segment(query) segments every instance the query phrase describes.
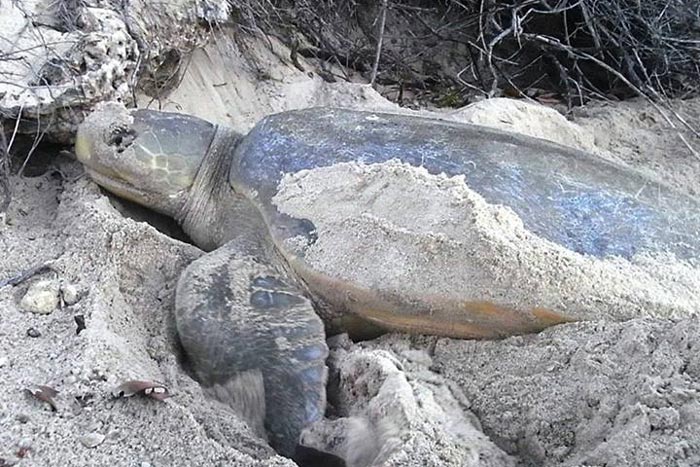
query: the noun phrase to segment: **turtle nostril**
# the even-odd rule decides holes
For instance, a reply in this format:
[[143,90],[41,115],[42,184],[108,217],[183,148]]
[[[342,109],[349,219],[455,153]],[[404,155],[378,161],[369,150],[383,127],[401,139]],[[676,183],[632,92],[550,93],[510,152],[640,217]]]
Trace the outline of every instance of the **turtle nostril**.
[[137,134],[133,129],[125,127],[117,127],[112,130],[108,139],[108,144],[112,146],[116,146],[117,152],[121,153],[128,147],[132,144],[137,135]]

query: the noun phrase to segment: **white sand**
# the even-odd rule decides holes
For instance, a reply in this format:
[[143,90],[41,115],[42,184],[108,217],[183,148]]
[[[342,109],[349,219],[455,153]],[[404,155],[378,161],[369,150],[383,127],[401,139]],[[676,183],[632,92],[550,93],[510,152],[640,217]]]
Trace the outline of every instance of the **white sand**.
[[305,253],[306,260],[315,268],[329,275],[372,289],[381,289],[412,297],[437,296],[458,301],[487,301],[524,310],[542,308],[576,319],[627,319],[640,316],[681,317],[695,314],[700,300],[700,270],[675,258],[639,256],[629,261],[621,258],[601,259],[576,253],[529,232],[514,211],[499,205],[491,205],[466,185],[463,176],[430,175],[425,169],[392,161],[370,165],[347,163],[286,175],[273,201],[281,211],[295,217],[310,219],[318,229],[318,239]]

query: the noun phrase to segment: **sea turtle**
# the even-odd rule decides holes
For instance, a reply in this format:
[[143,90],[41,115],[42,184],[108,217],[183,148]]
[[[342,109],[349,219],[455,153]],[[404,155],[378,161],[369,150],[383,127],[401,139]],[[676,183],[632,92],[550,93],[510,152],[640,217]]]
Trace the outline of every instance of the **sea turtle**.
[[[216,387],[220,397],[240,398],[241,375],[259,371],[264,388],[265,424],[272,444],[281,454],[292,455],[302,429],[324,415],[327,372],[325,333],[348,329],[359,335],[377,325],[383,329],[461,337],[496,337],[537,331],[554,324],[575,319],[564,306],[537,307],[539,289],[532,287],[530,304],[514,303],[504,296],[431,277],[430,253],[418,263],[405,259],[402,229],[395,229],[396,239],[386,248],[372,233],[362,238],[364,245],[347,251],[336,260],[363,270],[349,278],[319,267],[306,253],[328,257],[332,252],[319,246],[324,238],[352,226],[346,223],[320,229],[310,220],[280,209],[278,196],[286,176],[348,164],[363,167],[392,163],[402,171],[418,167],[424,180],[439,176],[451,191],[459,181],[478,195],[478,199],[516,214],[523,227],[552,248],[575,252],[591,263],[607,257],[627,259],[639,254],[661,252],[695,265],[700,255],[700,207],[697,201],[624,168],[588,154],[544,141],[486,128],[425,118],[326,108],[292,111],[269,116],[257,124],[246,136],[189,115],[143,110],[129,110],[119,104],[103,104],[79,126],[75,153],[93,179],[109,191],[175,218],[194,242],[209,253],[192,263],[178,280],[175,315],[179,337],[202,385]],[[513,279],[475,258],[472,265],[463,264],[475,279],[486,277],[507,285]],[[336,191],[315,192],[316,199],[331,211],[341,204]],[[385,253],[399,259],[390,270],[377,255]],[[362,280],[363,273],[384,272],[386,279]],[[382,184],[365,201],[370,205],[382,195]],[[399,224],[406,215],[398,205],[391,213]],[[450,242],[434,236],[436,248]],[[469,230],[468,221],[453,228]],[[353,196],[341,201],[352,206]],[[301,190],[297,196],[312,196]],[[451,199],[460,200],[460,191]]]

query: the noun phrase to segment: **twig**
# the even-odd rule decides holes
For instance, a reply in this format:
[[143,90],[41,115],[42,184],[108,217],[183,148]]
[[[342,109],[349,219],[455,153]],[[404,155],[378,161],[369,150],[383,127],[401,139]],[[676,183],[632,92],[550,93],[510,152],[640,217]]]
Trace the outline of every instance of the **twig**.
[[51,260],[39,265],[30,268],[14,276],[0,281],[0,288],[4,287],[8,285],[15,286],[34,276],[51,268],[54,260]]
[[0,203],[0,215],[6,212],[11,202],[12,197],[10,189],[8,180],[4,173],[0,177],[0,189],[2,192],[0,195],[2,196],[2,200]]
[[11,190],[9,184],[9,164],[10,152],[14,143],[18,130],[23,108],[20,107],[18,115],[16,118],[12,134],[9,142],[7,142],[6,136],[2,125],[0,122],[0,188],[2,191],[2,202],[0,202],[0,213],[4,213],[10,205],[12,196]]
[[380,15],[380,21],[378,37],[376,51],[370,81],[370,86],[375,87],[375,83],[378,71],[379,63],[381,55],[382,48],[386,21],[386,16],[388,0],[382,0],[382,3]]
[[22,176],[32,156],[36,150],[46,134],[51,127],[53,122],[54,116],[53,111],[50,115],[50,119],[48,123],[42,128],[41,114],[37,112],[36,119],[37,125],[36,130],[32,144],[20,168],[17,173],[20,176]]
[[[678,136],[693,156],[700,159],[700,153],[692,147],[685,137],[679,130],[667,114],[648,94],[643,91],[620,72],[601,60],[587,53],[566,45],[553,38],[532,34],[523,34],[527,37],[546,44],[550,46],[564,50],[570,53],[592,61],[610,73],[614,75],[632,90],[649,102],[672,128],[676,131]],[[681,119],[681,123],[687,123]]]
[[16,136],[17,135],[20,122],[22,115],[23,107],[20,107],[15,122],[15,124],[12,135],[9,142],[7,144],[5,149],[8,155],[9,155],[10,152],[14,143]]
[[0,187],[2,197],[2,201],[0,201],[0,216],[4,213],[10,205],[12,196],[9,184],[9,159],[10,155],[2,121],[0,119]]

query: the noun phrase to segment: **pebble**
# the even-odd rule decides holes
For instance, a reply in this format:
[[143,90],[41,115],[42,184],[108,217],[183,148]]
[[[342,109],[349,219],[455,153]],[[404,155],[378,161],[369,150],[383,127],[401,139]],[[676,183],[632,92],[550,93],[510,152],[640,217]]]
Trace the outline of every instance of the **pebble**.
[[86,329],[86,327],[84,315],[80,314],[81,315],[76,315],[74,316],[74,320],[76,324],[76,335],[81,334],[79,333]]
[[31,448],[32,446],[32,438],[30,438],[26,437],[28,438],[23,438],[19,440],[18,446],[22,448]]
[[105,435],[96,432],[92,432],[81,436],[79,439],[81,443],[85,446],[89,448],[94,448],[98,446],[103,443],[105,439]]
[[41,336],[41,332],[35,328],[33,327],[31,327],[27,329],[27,334],[28,336],[33,338],[37,338]]
[[77,288],[75,285],[67,283],[63,283],[60,290],[63,302],[68,306],[73,305],[79,301],[80,299],[79,293]]
[[41,280],[32,284],[28,289],[21,301],[20,306],[23,310],[40,314],[49,314],[57,308],[59,301],[59,283],[54,280]]
[[9,363],[9,358],[4,356],[1,356],[0,359],[0,368],[2,368],[8,365]]

